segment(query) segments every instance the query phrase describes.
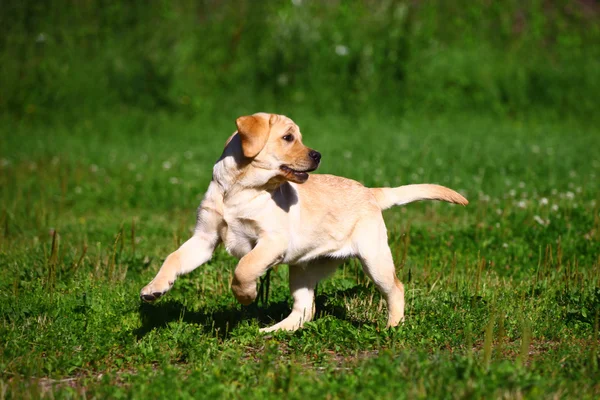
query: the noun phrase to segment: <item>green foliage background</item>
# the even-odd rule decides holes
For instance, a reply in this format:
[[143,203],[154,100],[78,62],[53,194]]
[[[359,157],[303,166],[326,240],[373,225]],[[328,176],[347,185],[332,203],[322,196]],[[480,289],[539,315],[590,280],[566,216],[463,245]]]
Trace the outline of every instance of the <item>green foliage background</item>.
[[589,115],[595,111],[600,91],[600,6],[594,0],[528,0],[486,1],[481,0],[381,1],[263,1],[191,0],[114,2],[108,1],[55,1],[3,0],[0,17],[0,110],[17,116],[69,114],[76,117],[103,109],[127,110],[132,109],[173,111],[192,114],[302,108],[323,113],[341,112],[356,113],[370,110],[442,112],[466,109],[511,115],[550,110],[557,114]]

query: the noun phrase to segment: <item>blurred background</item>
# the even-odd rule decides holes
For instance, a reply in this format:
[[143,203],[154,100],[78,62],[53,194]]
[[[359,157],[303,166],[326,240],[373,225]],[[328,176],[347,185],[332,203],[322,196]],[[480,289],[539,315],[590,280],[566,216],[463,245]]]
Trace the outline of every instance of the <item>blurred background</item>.
[[263,110],[291,114],[298,111],[320,114],[390,113],[396,115],[408,112],[432,114],[465,110],[515,117],[533,113],[588,117],[596,111],[600,90],[600,3],[595,0],[428,0],[320,0],[252,1],[202,0],[138,1],[64,0],[3,0],[0,6],[0,113],[15,119],[76,120],[104,113],[175,113],[187,116],[224,114],[232,122],[238,115]]

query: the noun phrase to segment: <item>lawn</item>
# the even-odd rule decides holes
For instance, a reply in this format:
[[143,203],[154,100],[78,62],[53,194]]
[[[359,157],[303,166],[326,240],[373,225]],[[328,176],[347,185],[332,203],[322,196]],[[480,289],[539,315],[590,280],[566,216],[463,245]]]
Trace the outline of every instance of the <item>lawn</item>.
[[0,398],[72,397],[183,398],[549,398],[559,397],[598,398],[600,392],[598,316],[600,311],[600,147],[599,127],[584,120],[539,116],[513,118],[473,113],[390,116],[288,113],[300,125],[306,144],[324,155],[318,173],[331,173],[352,178],[372,187],[426,182],[443,184],[461,192],[471,201],[467,207],[424,201],[384,212],[398,276],[406,286],[407,318],[403,326],[385,330],[385,304],[356,261],[347,261],[333,277],[318,284],[317,319],[295,333],[259,334],[258,329],[286,317],[290,307],[286,265],[273,268],[268,291],[258,303],[245,307],[237,304],[228,286],[237,261],[219,247],[210,262],[177,281],[173,289],[154,305],[141,303],[138,292],[155,274],[164,258],[188,238],[195,222],[195,210],[211,178],[212,166],[234,126],[235,115],[190,116],[122,111],[69,122],[40,123],[3,117],[0,143]]

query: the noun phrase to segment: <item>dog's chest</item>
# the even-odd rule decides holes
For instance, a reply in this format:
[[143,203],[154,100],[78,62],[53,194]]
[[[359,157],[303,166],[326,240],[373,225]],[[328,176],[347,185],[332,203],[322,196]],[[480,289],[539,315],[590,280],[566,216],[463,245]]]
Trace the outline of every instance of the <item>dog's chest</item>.
[[229,198],[225,197],[222,204],[223,225],[219,233],[222,242],[228,252],[236,258],[240,258],[247,254],[254,248],[261,237],[275,234],[279,235],[286,230],[287,212],[282,209],[280,205],[283,201],[278,201],[278,197],[269,192],[263,191],[245,191]]
[[250,215],[243,209],[226,209],[224,211],[224,224],[220,232],[220,237],[228,252],[230,254],[237,258],[241,258],[248,253],[254,248],[259,237],[260,229],[257,220]]

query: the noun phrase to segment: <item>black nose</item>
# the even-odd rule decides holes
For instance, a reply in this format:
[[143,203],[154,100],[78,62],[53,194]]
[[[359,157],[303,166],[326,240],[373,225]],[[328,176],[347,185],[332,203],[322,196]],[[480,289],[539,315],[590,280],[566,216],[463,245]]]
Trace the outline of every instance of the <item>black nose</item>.
[[312,159],[317,163],[319,163],[321,158],[321,154],[318,152],[314,150],[311,150],[308,155]]

